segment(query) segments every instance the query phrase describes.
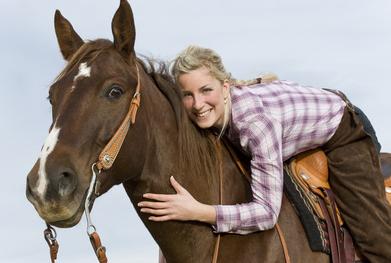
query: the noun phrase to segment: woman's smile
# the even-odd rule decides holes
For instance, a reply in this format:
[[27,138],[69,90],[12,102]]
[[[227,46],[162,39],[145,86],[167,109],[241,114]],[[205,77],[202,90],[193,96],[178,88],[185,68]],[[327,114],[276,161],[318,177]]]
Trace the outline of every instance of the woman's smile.
[[198,113],[197,112],[193,114],[195,114],[197,118],[199,118],[203,119],[208,117],[210,112],[214,109],[212,108]]

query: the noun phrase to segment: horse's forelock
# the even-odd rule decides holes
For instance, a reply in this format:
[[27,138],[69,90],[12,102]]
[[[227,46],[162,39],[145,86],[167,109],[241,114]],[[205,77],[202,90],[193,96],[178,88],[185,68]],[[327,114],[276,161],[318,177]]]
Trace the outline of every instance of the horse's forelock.
[[113,44],[111,41],[104,39],[100,39],[93,41],[88,41],[83,44],[71,58],[68,63],[65,67],[55,79],[55,82],[61,79],[67,75],[71,72],[77,67],[79,67],[80,63],[83,62],[90,64],[103,52],[106,50],[113,48]]

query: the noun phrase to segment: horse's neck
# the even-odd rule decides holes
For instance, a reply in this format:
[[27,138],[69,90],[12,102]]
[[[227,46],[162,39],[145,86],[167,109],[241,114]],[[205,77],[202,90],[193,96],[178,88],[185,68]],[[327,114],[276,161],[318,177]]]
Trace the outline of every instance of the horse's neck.
[[[134,206],[140,217],[154,238],[161,248],[167,258],[174,262],[194,262],[194,253],[198,254],[201,262],[205,262],[204,259],[209,258],[213,248],[213,242],[214,238],[210,226],[198,223],[190,222],[177,222],[173,221],[164,223],[156,223],[148,220],[148,215],[140,213],[136,203],[142,200],[142,194],[147,192],[160,193],[167,193],[174,194],[175,192],[169,181],[169,177],[173,176],[191,193],[195,193],[195,198],[199,199],[204,202],[212,203],[209,197],[213,189],[206,189],[202,191],[199,189],[211,187],[201,180],[194,183],[194,178],[189,171],[179,171],[178,140],[178,133],[175,116],[170,104],[166,100],[161,93],[144,91],[143,95],[142,106],[144,105],[145,134],[143,136],[145,143],[145,153],[143,169],[137,180],[129,180],[123,184]],[[137,148],[135,152],[129,156],[137,155]]]

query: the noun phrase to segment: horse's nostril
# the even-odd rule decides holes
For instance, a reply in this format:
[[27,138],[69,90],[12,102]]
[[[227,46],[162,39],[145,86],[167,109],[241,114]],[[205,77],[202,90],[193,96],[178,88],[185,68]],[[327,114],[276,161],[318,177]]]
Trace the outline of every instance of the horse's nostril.
[[69,171],[64,171],[59,175],[58,186],[58,191],[60,195],[64,197],[65,196],[70,195],[76,188],[76,178],[75,174]]

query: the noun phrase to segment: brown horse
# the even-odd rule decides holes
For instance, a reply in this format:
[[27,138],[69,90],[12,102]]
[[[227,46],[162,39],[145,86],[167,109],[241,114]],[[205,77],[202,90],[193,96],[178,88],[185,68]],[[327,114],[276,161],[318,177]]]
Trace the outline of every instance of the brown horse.
[[[49,96],[52,107],[53,122],[39,158],[27,177],[27,197],[43,220],[52,225],[60,227],[71,227],[79,222],[84,210],[84,205],[91,178],[91,167],[97,160],[99,154],[112,137],[128,112],[130,101],[139,82],[141,89],[141,104],[134,124],[130,127],[118,156],[111,169],[102,171],[97,178],[98,195],[105,193],[114,185],[122,183],[138,214],[162,250],[168,262],[211,262],[216,238],[209,225],[196,222],[179,222],[175,221],[159,223],[149,221],[146,215],[141,213],[136,204],[142,200],[142,194],[147,192],[174,193],[168,179],[172,175],[200,201],[209,204],[219,204],[219,174],[223,174],[222,203],[227,204],[246,202],[251,199],[251,189],[225,148],[216,148],[215,137],[206,131],[198,130],[187,117],[181,103],[180,92],[166,74],[148,70],[136,56],[134,49],[135,30],[132,12],[127,1],[122,0],[112,22],[114,42],[100,39],[84,43],[68,21],[57,10],[55,16],[55,27],[58,41],[63,57],[69,62],[50,87]],[[276,229],[245,235],[224,234],[221,239],[218,262],[284,262],[283,250]],[[302,226],[291,204],[284,197],[281,213],[278,221],[284,233],[292,262],[330,262],[329,255],[311,251]]]

